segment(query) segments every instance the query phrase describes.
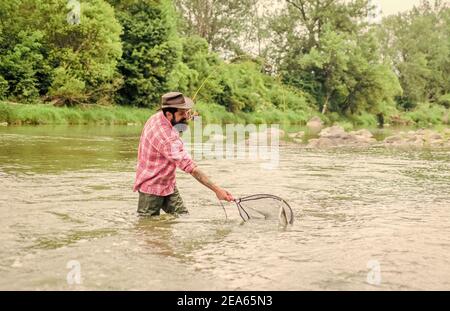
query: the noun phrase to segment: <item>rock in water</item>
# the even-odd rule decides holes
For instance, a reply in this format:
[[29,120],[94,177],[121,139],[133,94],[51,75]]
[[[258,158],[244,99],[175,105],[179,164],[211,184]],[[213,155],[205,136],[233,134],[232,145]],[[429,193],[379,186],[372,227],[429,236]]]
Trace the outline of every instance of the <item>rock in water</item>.
[[311,118],[309,122],[308,120],[307,127],[311,132],[315,132],[316,133],[320,131],[324,126],[322,121],[319,117],[315,116],[316,117]]
[[322,137],[331,138],[329,139],[338,138],[342,138],[347,136],[350,134],[347,134],[343,128],[337,125],[331,127],[323,129],[320,133],[319,136]]
[[347,133],[341,126],[337,125],[331,127],[323,129],[319,134],[319,138],[309,140],[308,148],[327,148],[343,146],[364,147],[376,142],[376,141],[373,137],[372,133],[367,130],[361,130],[354,132]]
[[425,129],[421,129],[416,131],[410,131],[406,133],[402,132],[396,135],[392,136],[386,138],[383,142],[385,146],[402,147],[441,147],[446,145],[445,131],[442,135],[431,130]]

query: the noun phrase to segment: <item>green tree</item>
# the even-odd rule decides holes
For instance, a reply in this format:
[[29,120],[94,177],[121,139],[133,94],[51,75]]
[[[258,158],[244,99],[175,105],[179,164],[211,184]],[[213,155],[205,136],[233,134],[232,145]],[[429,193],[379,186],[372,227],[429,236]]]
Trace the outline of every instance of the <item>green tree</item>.
[[24,20],[20,11],[22,0],[3,1],[0,5],[0,72],[3,96],[13,100],[32,101],[38,97],[40,92],[40,85],[48,75],[45,69],[48,69],[46,57],[47,55],[43,46],[43,33],[35,28],[27,27],[19,22]]
[[402,87],[404,91],[403,95],[398,99],[401,106],[408,109],[415,107],[420,102],[436,102],[443,96],[450,93],[450,37],[450,8],[442,1],[435,1],[433,5],[428,1],[423,1],[421,5],[407,12],[385,18],[379,30],[379,37],[382,44],[382,51],[385,58],[390,62],[393,69],[398,75]]
[[123,55],[118,67],[124,78],[124,85],[118,92],[118,100],[120,104],[148,107],[158,104],[161,94],[167,91],[171,72],[180,61],[182,45],[176,31],[176,15],[170,0],[154,1],[150,0],[122,1],[112,1],[116,8],[118,18],[123,27],[123,34],[121,38],[123,43]]
[[340,32],[356,34],[367,25],[366,18],[371,14],[373,7],[370,5],[368,0],[354,0],[350,1],[340,0],[286,0],[287,5],[280,15],[275,17],[271,24],[275,36],[279,47],[284,50],[287,47],[296,49],[289,53],[307,53],[314,47],[318,46],[326,24],[335,31]]
[[46,95],[56,103],[65,104],[74,104],[82,101],[95,102],[111,102],[112,94],[120,80],[116,70],[117,62],[121,55],[120,26],[115,19],[113,8],[103,0],[87,0],[81,2],[79,23],[71,23],[68,17],[74,10],[74,6],[68,6],[67,0],[15,0],[15,5],[8,8],[8,12],[0,14],[9,16],[8,23],[2,24],[3,39],[1,47],[3,57],[0,63],[0,73],[8,81],[11,94],[19,98],[35,97],[39,94]]
[[363,0],[350,1],[314,0],[291,0],[284,11],[271,22],[271,27],[274,38],[274,58],[279,65],[278,69],[282,76],[284,82],[311,94],[315,99],[319,109],[324,113],[330,111],[345,114],[355,113],[359,111],[374,111],[385,110],[386,103],[392,104],[392,98],[401,92],[399,85],[393,72],[383,63],[379,50],[379,45],[370,28],[367,21],[372,11],[369,1]]
[[208,44],[206,40],[198,36],[189,36],[181,39],[182,45],[182,56],[180,61],[176,65],[169,78],[169,89],[177,89],[193,97],[199,88],[204,80],[208,85],[203,88],[202,94],[203,98],[208,98],[207,93],[213,92],[214,86],[211,84],[209,79],[205,81],[206,78],[215,71],[220,63],[219,58],[216,53],[210,52]]
[[22,31],[17,34],[17,42],[12,49],[6,50],[3,55],[0,55],[0,74],[7,83],[3,82],[4,89],[8,89],[8,97],[12,98],[16,100],[28,101],[36,99],[39,95],[39,87],[40,77],[45,76],[49,70],[41,50],[43,34],[39,31],[30,32]]
[[210,0],[175,0],[176,5],[183,18],[183,25],[182,30],[184,35],[188,36],[197,35],[205,39],[213,51],[230,56],[242,53],[242,42],[240,42],[250,24],[251,18],[254,13],[251,9],[254,4],[254,0],[230,0],[226,1]]
[[298,62],[302,71],[316,86],[314,93],[320,97],[322,113],[324,113],[329,109],[334,112],[347,113],[355,113],[359,111],[368,111],[376,113],[382,112],[381,103],[392,102],[393,98],[402,92],[397,78],[387,65],[381,63],[376,39],[369,33],[359,37],[354,37],[350,34],[338,33],[325,26],[321,39],[320,46],[312,48],[310,52],[299,58]]
[[298,59],[306,55],[314,48],[320,48],[321,40],[326,25],[335,32],[355,35],[361,32],[361,29],[366,28],[365,18],[371,13],[371,8],[368,4],[368,1],[360,0],[353,1],[317,0],[287,0],[285,6],[280,13],[272,17],[269,24],[272,40],[269,56],[277,66],[276,70],[282,73],[284,82],[309,92],[318,98],[321,95],[316,93],[320,87],[314,74],[310,72],[304,72],[300,75],[296,73],[303,71],[298,61]]
[[0,100],[5,99],[6,99],[6,94],[7,96],[9,86],[8,85],[8,81],[4,79],[4,77],[0,75]]

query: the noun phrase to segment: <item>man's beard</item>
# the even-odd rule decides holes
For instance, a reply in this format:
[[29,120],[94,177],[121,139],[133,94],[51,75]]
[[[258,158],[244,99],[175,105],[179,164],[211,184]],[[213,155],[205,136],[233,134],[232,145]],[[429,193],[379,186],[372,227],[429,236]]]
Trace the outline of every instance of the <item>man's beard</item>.
[[184,118],[177,122],[173,119],[170,121],[173,127],[177,129],[178,132],[183,132],[187,130],[188,126],[188,122],[186,118]]
[[172,126],[176,126],[178,124],[183,124],[187,125],[188,123],[186,118],[182,118],[181,120],[177,122],[175,119],[173,119],[170,121],[172,125]]

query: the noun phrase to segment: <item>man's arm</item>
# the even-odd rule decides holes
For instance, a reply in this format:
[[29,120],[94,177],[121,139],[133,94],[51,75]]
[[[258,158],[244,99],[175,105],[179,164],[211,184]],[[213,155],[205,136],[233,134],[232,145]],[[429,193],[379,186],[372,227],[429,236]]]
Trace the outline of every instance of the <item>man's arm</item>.
[[232,195],[227,191],[214,184],[198,167],[195,167],[191,174],[194,178],[195,178],[202,184],[213,191],[215,193],[219,200],[233,201],[234,199]]

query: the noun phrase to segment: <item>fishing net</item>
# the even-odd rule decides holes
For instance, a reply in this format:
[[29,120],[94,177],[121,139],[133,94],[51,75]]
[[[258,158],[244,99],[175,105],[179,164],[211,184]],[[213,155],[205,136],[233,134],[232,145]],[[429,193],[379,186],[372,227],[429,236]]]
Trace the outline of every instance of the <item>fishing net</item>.
[[293,224],[294,218],[292,210],[288,203],[283,199],[277,196],[266,194],[258,194],[240,198],[235,200],[240,216],[244,221],[248,221],[251,219],[276,220],[282,225]]

